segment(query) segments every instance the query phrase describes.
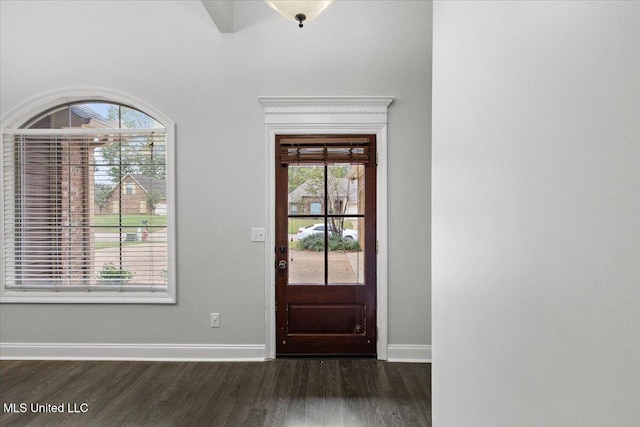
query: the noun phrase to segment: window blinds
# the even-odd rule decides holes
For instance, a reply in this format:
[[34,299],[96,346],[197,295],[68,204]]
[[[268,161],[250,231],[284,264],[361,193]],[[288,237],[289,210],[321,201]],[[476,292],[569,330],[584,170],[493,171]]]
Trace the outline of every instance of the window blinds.
[[320,137],[278,136],[279,146],[279,158],[281,164],[325,164],[336,163],[367,164],[370,160],[370,136],[352,136],[338,137],[334,136]]
[[[3,131],[2,164],[2,185],[3,269],[5,286],[9,289],[23,289],[151,291],[167,289],[166,170],[164,129],[20,129]],[[123,184],[137,188],[133,195],[121,190]]]

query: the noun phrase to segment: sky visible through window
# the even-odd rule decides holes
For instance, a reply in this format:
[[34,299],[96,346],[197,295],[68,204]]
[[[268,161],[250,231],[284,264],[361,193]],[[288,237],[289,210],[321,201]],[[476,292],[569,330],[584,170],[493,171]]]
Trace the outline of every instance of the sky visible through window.
[[[114,127],[134,129],[139,128],[149,129],[156,128],[163,128],[162,125],[151,117],[140,111],[129,107],[110,103],[96,102],[88,102],[77,105],[97,113],[102,121],[109,123]],[[114,185],[118,180],[114,178],[113,174],[108,173],[110,161],[106,149],[96,149],[94,152],[95,169],[94,176],[96,184]],[[114,153],[110,153],[111,158],[111,162],[113,162]],[[164,146],[155,149],[164,151]],[[160,153],[164,158],[164,152]]]

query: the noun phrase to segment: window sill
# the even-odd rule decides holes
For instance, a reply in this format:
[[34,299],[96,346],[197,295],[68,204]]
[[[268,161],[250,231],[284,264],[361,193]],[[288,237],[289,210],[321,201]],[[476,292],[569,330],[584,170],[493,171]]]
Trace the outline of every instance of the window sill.
[[140,292],[96,291],[26,291],[4,290],[0,296],[0,303],[67,303],[90,304],[176,304],[175,294],[170,291]]

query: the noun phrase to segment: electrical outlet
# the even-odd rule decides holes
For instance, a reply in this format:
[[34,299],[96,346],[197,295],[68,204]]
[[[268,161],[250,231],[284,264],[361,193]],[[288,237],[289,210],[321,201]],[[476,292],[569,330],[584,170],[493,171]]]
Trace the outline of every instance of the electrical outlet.
[[211,313],[211,327],[214,328],[219,328],[220,326],[220,314],[218,313]]
[[265,240],[265,228],[259,227],[253,227],[255,228],[251,228],[251,241],[254,242],[264,242]]

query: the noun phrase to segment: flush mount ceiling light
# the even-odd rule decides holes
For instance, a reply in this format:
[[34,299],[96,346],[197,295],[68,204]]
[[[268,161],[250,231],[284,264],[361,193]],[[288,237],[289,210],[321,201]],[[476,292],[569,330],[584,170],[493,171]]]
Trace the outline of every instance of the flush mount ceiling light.
[[264,0],[267,4],[277,11],[286,18],[294,22],[298,22],[301,29],[303,26],[303,22],[312,20],[316,17],[335,0]]

